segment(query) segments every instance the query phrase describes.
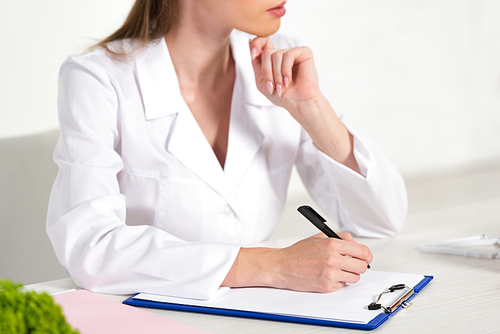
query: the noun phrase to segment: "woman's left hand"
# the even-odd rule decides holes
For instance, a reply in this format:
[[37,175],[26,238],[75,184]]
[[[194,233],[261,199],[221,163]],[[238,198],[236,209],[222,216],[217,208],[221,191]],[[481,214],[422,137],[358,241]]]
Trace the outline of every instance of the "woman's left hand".
[[266,37],[257,37],[250,42],[250,49],[252,57],[252,62],[255,74],[257,87],[271,102],[288,110],[299,123],[308,122],[309,115],[304,114],[300,112],[301,106],[323,98],[322,94],[319,88],[318,79],[312,52],[308,47],[296,47],[288,49],[275,49],[270,39]]
[[275,49],[270,39],[266,37],[258,37],[250,41],[250,49],[257,87],[272,103],[288,110],[292,117],[308,132],[314,143],[321,151],[342,164],[361,174],[359,167],[353,153],[353,137],[337,116],[330,104],[321,93],[318,82],[318,77],[313,58],[312,51],[306,47],[296,47],[288,49]]

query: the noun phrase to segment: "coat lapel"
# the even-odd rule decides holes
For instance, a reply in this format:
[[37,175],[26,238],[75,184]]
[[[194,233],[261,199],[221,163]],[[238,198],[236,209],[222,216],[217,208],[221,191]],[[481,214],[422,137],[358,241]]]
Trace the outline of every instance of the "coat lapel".
[[256,119],[258,115],[253,114],[259,112],[257,107],[247,104],[244,99],[241,89],[241,82],[237,82],[233,96],[229,133],[227,153],[225,167],[225,175],[234,183],[238,182],[248,168],[251,162],[260,148],[264,139],[264,135],[259,127]]
[[229,182],[222,169],[216,156],[187,105],[183,109],[178,112],[175,121],[175,125],[170,139],[167,146],[167,150],[177,158],[181,163],[195,174],[227,201],[234,211],[238,214],[238,208],[236,204],[232,186]]
[[149,121],[170,115],[176,114],[171,135],[166,148],[172,154],[187,168],[195,174],[226,200],[237,215],[239,211],[233,189],[233,185],[242,177],[263,142],[264,136],[258,125],[258,115],[254,114],[262,111],[260,107],[273,104],[256,89],[248,42],[251,36],[238,31],[233,31],[231,38],[232,53],[236,64],[236,78],[233,96],[226,163],[225,170],[222,169],[216,156],[195,119],[181,95],[179,83],[165,40],[150,44],[146,51],[136,61],[137,76],[145,110],[145,117]]
[[265,137],[259,126],[258,122],[260,117],[259,113],[266,112],[260,107],[272,105],[272,103],[257,89],[248,42],[252,36],[237,30],[233,30],[231,34],[231,44],[232,54],[236,64],[236,77],[232,103],[231,118],[229,133],[228,148],[226,160],[225,171],[228,178],[234,183],[240,180],[259,150]]
[[152,120],[177,113],[179,109],[183,105],[183,101],[177,76],[164,39],[162,38],[160,41],[150,43],[145,51],[136,60],[137,77],[145,110],[145,116],[147,120]]

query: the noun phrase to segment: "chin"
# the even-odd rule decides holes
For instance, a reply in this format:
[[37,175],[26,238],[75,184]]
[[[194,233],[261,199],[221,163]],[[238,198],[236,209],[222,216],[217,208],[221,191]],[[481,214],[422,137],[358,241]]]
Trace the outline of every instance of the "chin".
[[280,21],[278,20],[276,24],[264,26],[252,27],[247,27],[237,28],[237,29],[247,33],[253,35],[260,37],[266,37],[270,36],[274,34],[279,30],[280,26]]

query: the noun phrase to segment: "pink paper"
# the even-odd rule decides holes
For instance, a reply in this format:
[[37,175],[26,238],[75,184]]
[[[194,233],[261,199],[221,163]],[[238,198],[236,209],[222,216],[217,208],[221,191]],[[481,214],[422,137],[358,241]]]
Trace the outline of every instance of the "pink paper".
[[146,311],[138,308],[132,307],[85,290],[81,290],[58,294],[52,296],[55,302],[61,306],[67,321],[73,328],[77,329],[83,334],[97,334],[101,333],[106,334],[118,333],[122,334],[131,333],[146,333],[151,334],[160,333],[205,334],[210,333],[205,331]]

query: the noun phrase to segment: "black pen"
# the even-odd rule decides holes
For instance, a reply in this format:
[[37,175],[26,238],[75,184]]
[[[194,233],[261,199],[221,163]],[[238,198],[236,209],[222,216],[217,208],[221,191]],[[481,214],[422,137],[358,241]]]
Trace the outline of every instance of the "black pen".
[[[305,206],[300,206],[297,210],[307,219],[328,237],[337,239],[342,240],[342,238],[338,235],[325,224],[326,220],[320,215],[312,208],[310,206],[304,205]],[[368,270],[370,267],[370,265],[367,265]]]

